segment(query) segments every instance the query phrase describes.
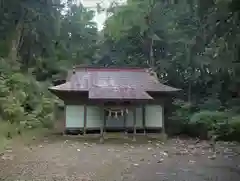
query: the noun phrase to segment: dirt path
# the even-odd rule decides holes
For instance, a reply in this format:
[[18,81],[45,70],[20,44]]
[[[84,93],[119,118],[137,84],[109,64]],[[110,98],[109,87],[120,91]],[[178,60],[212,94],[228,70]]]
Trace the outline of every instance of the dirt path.
[[129,143],[110,141],[103,144],[98,144],[97,141],[86,142],[77,138],[74,139],[66,137],[58,139],[47,139],[38,145],[24,146],[20,144],[15,146],[7,151],[0,159],[0,180],[42,180],[53,181],[58,180],[91,181],[162,181],[166,180],[177,181],[200,181],[204,180],[229,181],[240,181],[240,149],[239,145],[219,143],[217,147],[217,152],[216,159],[209,148],[208,143],[204,142],[196,143],[196,140],[185,140],[173,139],[164,144],[159,141],[141,141],[141,143]]

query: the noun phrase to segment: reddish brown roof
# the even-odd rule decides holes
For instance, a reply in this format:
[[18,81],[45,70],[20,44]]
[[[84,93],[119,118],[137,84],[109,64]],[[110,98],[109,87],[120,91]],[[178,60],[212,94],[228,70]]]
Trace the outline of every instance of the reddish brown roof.
[[127,88],[129,87],[123,88],[125,87],[121,88],[114,87],[116,88],[110,87],[104,87],[106,88],[100,87],[94,87],[89,90],[89,98],[92,99],[126,99],[133,100],[131,99],[141,100],[145,100],[154,99],[144,91],[140,90],[137,91],[135,88]]
[[59,91],[89,91],[89,99],[103,99],[107,98],[122,99],[153,99],[146,93],[151,91],[156,92],[171,92],[180,90],[160,83],[157,77],[147,69],[141,68],[91,68],[76,68],[72,73],[70,72],[67,79],[66,83],[56,86],[50,88],[50,90]]

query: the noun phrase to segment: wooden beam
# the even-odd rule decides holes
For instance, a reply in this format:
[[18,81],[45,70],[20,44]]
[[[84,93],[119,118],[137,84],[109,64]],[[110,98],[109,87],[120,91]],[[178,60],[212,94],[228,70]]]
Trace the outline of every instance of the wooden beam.
[[146,134],[146,109],[144,104],[142,107],[142,121],[144,133],[145,136]]
[[133,141],[136,141],[136,107],[134,107],[133,110]]
[[84,121],[83,134],[84,136],[86,134],[87,120],[87,105],[84,105]]

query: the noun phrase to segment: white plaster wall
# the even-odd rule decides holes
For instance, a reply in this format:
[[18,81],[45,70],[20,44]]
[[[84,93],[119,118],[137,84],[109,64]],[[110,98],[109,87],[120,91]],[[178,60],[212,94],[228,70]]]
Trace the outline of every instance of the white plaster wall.
[[[143,121],[142,112],[142,108],[136,108],[136,127],[138,128],[142,128],[143,126]],[[129,110],[129,112],[127,116],[127,127],[133,127],[134,123],[133,118],[133,111],[131,110]]]
[[[84,106],[82,105],[66,105],[66,128],[83,128],[84,124]],[[155,127],[162,127],[163,125],[163,110],[161,105],[146,105],[145,111],[146,121],[146,127],[150,127],[148,128]],[[103,120],[101,120],[101,110],[99,107],[95,106],[87,106],[87,128],[98,128],[103,124]],[[124,127],[124,124],[123,117],[119,116],[117,120],[113,117],[106,117],[106,127],[113,127],[120,128]],[[142,128],[143,126],[142,108],[137,108],[136,113],[136,124],[137,128]],[[127,127],[133,127],[133,113],[130,109],[129,112],[127,116]]]
[[146,113],[145,111],[146,119],[146,127],[150,127],[148,128],[155,127],[162,127],[163,125],[163,109],[161,105],[147,105],[146,108]]
[[85,127],[90,128],[100,128],[98,127],[102,126],[103,122],[101,119],[101,109],[99,107],[95,106],[87,106],[87,126]]
[[84,117],[84,106],[78,105],[66,105],[66,128],[81,128],[83,127]]

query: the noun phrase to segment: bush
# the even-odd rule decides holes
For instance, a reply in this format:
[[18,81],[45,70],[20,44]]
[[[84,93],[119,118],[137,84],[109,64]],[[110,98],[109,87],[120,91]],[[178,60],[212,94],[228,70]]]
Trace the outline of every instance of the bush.
[[222,123],[228,120],[229,116],[226,112],[212,111],[201,111],[194,114],[193,115],[190,120],[190,123],[195,124],[204,124],[208,129],[212,129],[217,123]]
[[190,103],[182,101],[183,100],[176,100],[173,102],[174,108],[174,110],[171,116],[169,116],[169,120],[167,122],[166,120],[166,125],[167,133],[171,135],[187,134],[188,126],[189,121],[192,114],[193,108],[193,107]]
[[0,119],[0,137],[10,139],[15,136],[21,134],[22,132],[23,127],[19,124],[13,123],[12,125],[10,122],[2,121]]
[[213,111],[221,109],[222,105],[221,101],[219,99],[215,98],[207,97],[209,98],[205,98],[202,102],[203,103],[200,103],[198,107],[199,107],[200,110],[204,110]]
[[[217,134],[217,135],[226,133],[222,131],[227,124],[228,122],[229,117],[228,113],[224,112],[214,111],[201,111],[196,113],[191,117],[191,118],[189,123],[192,128],[192,132],[193,132],[198,136],[205,139],[208,138],[208,133],[209,131],[213,131],[213,134]],[[226,131],[228,132],[228,128],[225,129],[227,129]]]
[[46,87],[50,86],[45,82],[41,83],[36,81],[36,79],[31,75],[21,73],[19,70],[13,71],[12,67],[7,67],[8,64],[2,59],[0,59],[0,62],[3,61],[0,65],[0,70],[5,70],[1,72],[0,81],[0,115],[3,121],[21,125],[25,128],[31,128],[44,127],[51,128],[53,123],[53,111],[55,99],[49,92]]
[[229,133],[227,137],[228,140],[231,141],[240,141],[240,116],[236,116],[232,117],[229,121]]

